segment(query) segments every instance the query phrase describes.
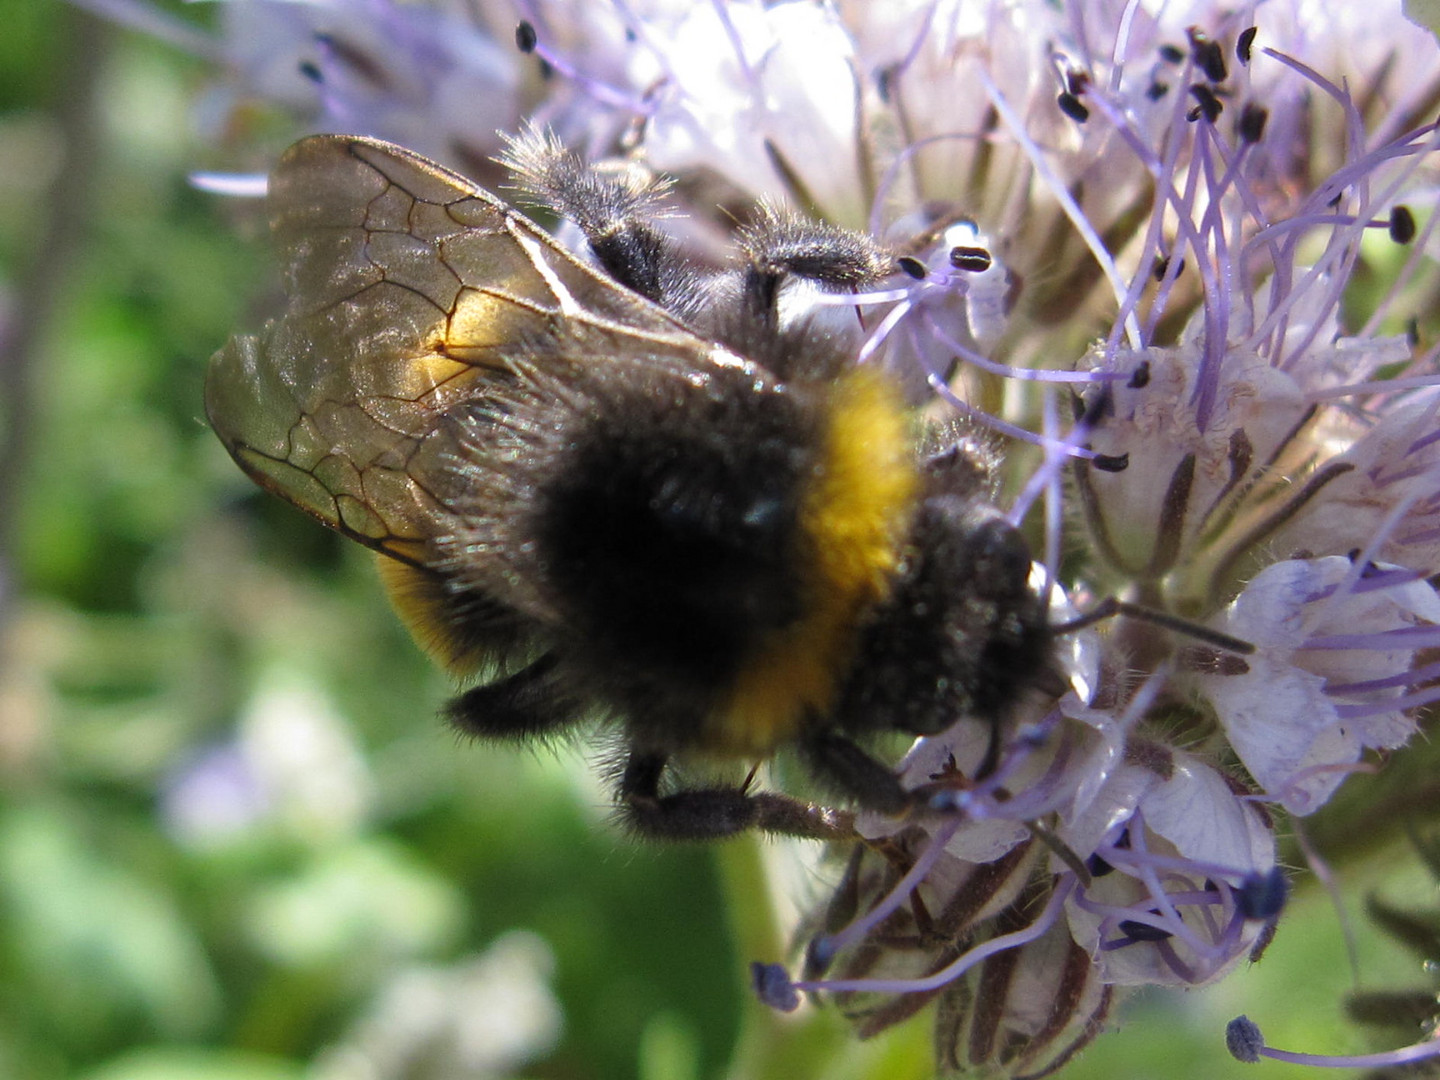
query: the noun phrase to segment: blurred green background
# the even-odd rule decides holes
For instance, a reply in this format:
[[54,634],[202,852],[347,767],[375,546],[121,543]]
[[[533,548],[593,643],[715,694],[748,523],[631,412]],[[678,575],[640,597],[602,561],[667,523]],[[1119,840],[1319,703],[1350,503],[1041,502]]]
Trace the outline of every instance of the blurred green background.
[[[782,955],[763,870],[790,849],[740,842],[713,849],[639,847],[606,823],[606,797],[586,767],[594,751],[505,752],[462,744],[434,717],[447,689],[385,607],[367,555],[252,488],[203,424],[201,390],[206,360],[234,328],[256,325],[272,278],[253,208],[193,190],[187,172],[225,164],[195,129],[195,108],[214,72],[178,50],[48,0],[0,0],[0,578],[0,1077],[21,1080],[454,1080],[506,1076],[586,1080],[926,1075],[924,1024],[860,1051],[826,1014],[773,1018],[748,998],[745,963]],[[1318,891],[1296,903],[1266,964],[1207,993],[1142,1001],[1123,1035],[1103,1040],[1070,1073],[1077,1077],[1295,1076],[1282,1065],[1239,1066],[1223,1054],[1223,1022],[1246,1010],[1278,1044],[1334,1051],[1367,1045],[1339,1020],[1350,978],[1336,916]],[[1417,962],[1379,943],[1351,904],[1366,985],[1425,984]],[[820,886],[802,870],[775,887],[801,901]],[[1391,868],[1383,859],[1355,870],[1353,897]],[[1426,899],[1431,885],[1414,874],[1386,889]],[[202,26],[214,9],[168,5]]]

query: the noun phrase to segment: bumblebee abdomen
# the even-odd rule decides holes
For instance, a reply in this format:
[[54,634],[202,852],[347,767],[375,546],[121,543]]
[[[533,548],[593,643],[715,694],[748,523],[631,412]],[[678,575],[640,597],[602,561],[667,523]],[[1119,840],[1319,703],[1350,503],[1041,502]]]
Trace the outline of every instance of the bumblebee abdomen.
[[766,633],[747,657],[712,721],[711,737],[717,746],[731,753],[758,755],[794,738],[804,723],[829,719],[855,655],[861,624],[871,608],[890,593],[913,515],[919,486],[911,429],[897,392],[884,377],[868,369],[853,369],[840,378],[826,397],[824,423],[818,449],[802,487],[796,569],[803,604],[795,621]]
[[519,538],[534,545],[537,570],[556,613],[555,629],[579,662],[622,693],[633,680],[637,698],[648,700],[667,684],[713,698],[721,692],[761,634],[794,621],[803,603],[793,566],[800,547],[802,494],[813,441],[804,404],[779,384],[743,369],[694,377],[646,364],[623,364],[625,373],[605,373],[556,427],[561,445],[543,468]]
[[570,404],[584,403],[583,414],[551,428],[568,431],[537,484],[522,542],[534,544],[536,567],[552,599],[560,650],[641,740],[665,749],[695,748],[727,755],[763,755],[795,737],[806,718],[828,715],[854,653],[863,616],[891,588],[919,486],[910,427],[901,402],[883,376],[853,370],[827,385],[783,384],[751,364],[683,375],[646,364],[624,364]]

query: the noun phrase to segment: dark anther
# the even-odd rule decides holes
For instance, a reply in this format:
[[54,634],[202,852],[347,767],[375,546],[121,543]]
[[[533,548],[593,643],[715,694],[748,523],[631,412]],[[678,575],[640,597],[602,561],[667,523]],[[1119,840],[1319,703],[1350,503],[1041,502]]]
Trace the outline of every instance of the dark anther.
[[1251,58],[1253,45],[1257,32],[1257,27],[1251,25],[1239,34],[1236,45],[1236,55],[1241,64],[1248,66]]
[[1248,876],[1236,891],[1237,906],[1241,914],[1247,919],[1268,920],[1279,915],[1285,904],[1288,894],[1288,882],[1280,867],[1273,867],[1269,871]]
[[1256,144],[1262,139],[1268,119],[1268,109],[1254,102],[1249,102],[1243,108],[1238,126],[1238,132],[1242,141],[1249,144]]
[[949,254],[949,260],[952,266],[967,271],[979,273],[989,269],[992,264],[992,257],[989,251],[983,247],[967,246],[957,246],[952,248]]
[[900,270],[913,279],[922,280],[926,277],[928,272],[924,263],[915,257],[906,255],[900,257],[896,260]]
[[1168,63],[1177,65],[1183,61],[1185,54],[1183,50],[1176,45],[1166,44],[1159,47],[1158,52],[1161,58]]
[[323,84],[324,80],[322,73],[318,65],[311,61],[306,60],[299,63],[299,70],[302,76],[312,82],[319,84]]
[[788,1012],[794,1011],[801,1001],[798,994],[783,965],[753,962],[751,966],[752,984],[757,995],[764,1004],[781,1011]]
[[1392,208],[1389,221],[1389,236],[1397,244],[1408,244],[1413,240],[1416,234],[1416,223],[1413,214],[1406,205],[1398,205]]
[[[1171,261],[1167,255],[1156,259],[1152,271],[1155,281],[1162,281],[1170,267]],[[1185,266],[1185,261],[1181,259],[1175,269],[1175,278],[1179,277]]]
[[1142,389],[1149,385],[1151,374],[1151,368],[1149,360],[1140,363],[1136,368],[1127,384],[1129,389]]
[[1265,1046],[1263,1037],[1257,1025],[1243,1015],[1234,1019],[1226,1027],[1226,1047],[1235,1059],[1244,1063],[1255,1063],[1259,1061],[1261,1051]]
[[1129,452],[1119,455],[1109,455],[1097,454],[1091,461],[1092,466],[1098,470],[1111,473],[1117,473],[1125,471],[1129,465]]
[[1108,386],[1102,386],[1097,393],[1092,394],[1088,402],[1077,396],[1075,400],[1076,421],[1081,427],[1090,428],[1098,426],[1102,420],[1113,415],[1113,394]]
[[538,40],[534,26],[528,21],[522,20],[517,26],[515,32],[515,42],[518,49],[523,53],[529,54],[534,51]]
[[1067,91],[1058,96],[1057,103],[1062,112],[1068,117],[1078,123],[1084,123],[1089,118],[1089,110],[1078,97]]
[[1219,83],[1224,81],[1228,73],[1223,51],[1219,44],[1198,28],[1192,27],[1187,30],[1191,46],[1191,53],[1196,65],[1212,83]]
[[1117,927],[1124,936],[1135,942],[1157,942],[1173,937],[1172,932],[1145,923],[1133,920],[1122,920]]
[[1217,120],[1223,109],[1223,105],[1213,90],[1204,84],[1193,84],[1189,89],[1191,94],[1198,102],[1198,106],[1187,114],[1187,119],[1193,122],[1202,115],[1212,124]]
[[1101,878],[1113,872],[1115,868],[1111,864],[1098,854],[1091,854],[1085,865],[1093,878]]
[[1146,96],[1151,102],[1160,100],[1168,91],[1170,87],[1169,84],[1159,80],[1154,80],[1146,90]]

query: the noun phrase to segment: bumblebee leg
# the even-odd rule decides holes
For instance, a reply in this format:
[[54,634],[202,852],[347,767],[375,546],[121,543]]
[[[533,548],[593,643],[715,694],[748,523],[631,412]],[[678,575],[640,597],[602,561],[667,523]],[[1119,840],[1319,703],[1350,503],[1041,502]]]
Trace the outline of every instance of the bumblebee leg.
[[892,815],[902,813],[912,801],[892,769],[876,759],[847,738],[829,731],[820,730],[809,734],[802,743],[802,750],[816,775],[865,808]]
[[738,788],[720,788],[682,791],[661,796],[659,789],[666,761],[663,755],[634,751],[627,762],[620,784],[621,809],[627,823],[638,833],[649,838],[672,840],[702,840],[734,836],[753,826],[756,814],[751,797]]
[[557,664],[552,656],[544,655],[521,670],[497,681],[475,687],[458,696],[445,706],[443,714],[455,727],[468,734],[488,740],[525,740],[553,732],[573,721],[579,706],[565,694],[556,674]]
[[530,195],[580,228],[607,275],[650,300],[669,307],[674,294],[690,279],[690,273],[665,234],[651,223],[651,218],[661,211],[660,202],[668,185],[637,165],[592,166],[564,147],[554,136],[534,128],[511,140],[504,160]]
[[742,230],[737,240],[748,258],[743,280],[744,297],[751,316],[768,323],[775,319],[780,286],[785,278],[791,276],[809,280],[830,291],[848,291],[874,284],[899,268],[894,256],[865,234],[771,208],[763,208],[758,220]]
[[740,788],[726,787],[684,790],[662,795],[659,788],[667,760],[663,755],[634,749],[627,763],[620,782],[619,794],[622,817],[636,833],[647,838],[662,840],[711,840],[732,837],[750,829],[805,838],[836,840],[852,836],[851,821],[847,814],[766,792],[750,794]]

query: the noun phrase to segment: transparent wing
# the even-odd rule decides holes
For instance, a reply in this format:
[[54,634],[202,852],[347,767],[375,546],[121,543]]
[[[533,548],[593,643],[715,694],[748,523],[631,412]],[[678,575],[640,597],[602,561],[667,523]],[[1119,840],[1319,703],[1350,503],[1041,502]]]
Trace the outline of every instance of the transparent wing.
[[258,336],[237,335],[211,360],[205,403],[210,423],[236,461],[258,484],[366,545],[413,564],[423,563],[425,540],[447,529],[459,479],[452,467],[460,414],[517,376],[512,364],[519,353],[529,365],[572,362],[577,328],[586,342],[585,363],[638,352],[700,366],[711,364],[713,348],[659,308],[602,276],[556,244],[532,222],[460,176],[399,147],[356,137],[318,136],[299,142],[285,153],[270,180],[271,225],[285,270],[288,305]]

